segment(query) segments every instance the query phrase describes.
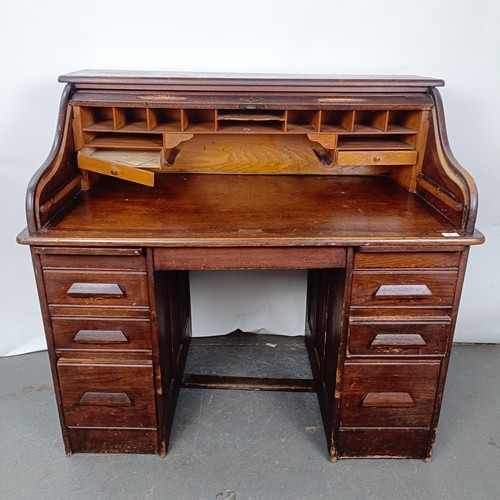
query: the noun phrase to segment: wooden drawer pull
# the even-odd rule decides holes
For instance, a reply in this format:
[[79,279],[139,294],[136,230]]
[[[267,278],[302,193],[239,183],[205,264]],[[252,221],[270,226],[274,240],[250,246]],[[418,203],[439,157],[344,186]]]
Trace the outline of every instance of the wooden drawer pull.
[[75,298],[125,298],[125,292],[119,284],[113,283],[73,283],[69,288],[67,292],[67,296]]
[[98,392],[85,392],[81,398],[79,403],[82,405],[111,406],[126,407],[132,406],[132,402],[128,394],[122,392],[120,393]]
[[362,407],[386,407],[391,408],[408,407],[412,407],[416,404],[410,394],[406,392],[370,392],[365,395],[362,401]]
[[125,334],[120,330],[79,330],[73,339],[73,341],[79,343],[106,344],[129,343],[129,340]]
[[425,298],[431,297],[432,293],[428,287],[424,284],[413,285],[407,284],[403,284],[399,285],[381,285],[375,293],[375,299],[396,299],[400,298],[402,299]]
[[383,349],[384,348],[409,348],[422,347],[427,345],[426,341],[422,337],[420,334],[377,334],[371,343],[370,347]]

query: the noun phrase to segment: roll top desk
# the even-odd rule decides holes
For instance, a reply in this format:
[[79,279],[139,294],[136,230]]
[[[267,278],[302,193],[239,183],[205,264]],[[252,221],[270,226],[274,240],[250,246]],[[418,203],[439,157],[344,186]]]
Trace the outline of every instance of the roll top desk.
[[66,453],[95,452],[166,453],[179,388],[193,379],[183,371],[190,338],[189,270],[308,269],[305,336],[314,380],[246,382],[245,387],[316,391],[319,400],[330,460],[347,457],[431,457],[469,247],[484,240],[475,227],[477,196],[474,181],[450,153],[439,92],[440,80],[417,77],[354,77],[140,73],[83,71],[59,77],[65,83],[54,144],[48,158],[29,183],[26,202],[28,226],[17,239],[31,248]]

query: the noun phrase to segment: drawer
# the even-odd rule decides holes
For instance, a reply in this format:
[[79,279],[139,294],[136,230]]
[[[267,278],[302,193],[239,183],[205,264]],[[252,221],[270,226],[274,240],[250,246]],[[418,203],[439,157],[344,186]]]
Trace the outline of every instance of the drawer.
[[74,255],[44,254],[40,254],[40,258],[43,269],[60,269],[75,270],[79,269],[100,270],[119,270],[146,271],[146,264],[144,256],[140,255],[110,255],[82,255],[78,254]]
[[107,319],[87,318],[52,318],[52,329],[56,350],[95,350],[118,351],[151,350],[151,338],[150,321],[145,319],[135,319],[111,318]]
[[102,363],[96,362],[81,362],[77,360],[61,358],[58,363],[58,370],[65,424],[69,427],[134,428],[156,428],[156,414],[154,392],[152,362],[146,361],[126,364],[122,361]]
[[451,328],[451,321],[449,317],[437,320],[428,320],[390,321],[356,322],[351,320],[349,327],[347,356],[363,356],[410,355],[414,356],[423,355],[437,355],[444,356],[447,351]]
[[354,263],[354,268],[357,269],[369,268],[373,269],[382,268],[448,268],[446,267],[458,268],[460,257],[460,252],[455,252],[373,252],[359,252],[355,254]]
[[423,361],[411,363],[396,362],[362,363],[346,362],[344,368],[344,373],[341,409],[341,427],[429,427],[433,412],[440,368],[440,361]]
[[98,271],[69,271],[52,269],[43,271],[48,304],[92,305],[146,306],[148,303],[147,274],[142,272]]
[[454,270],[438,271],[417,271],[407,270],[405,271],[370,271],[354,272],[353,279],[351,305],[356,306],[389,306],[399,305],[434,306],[451,307],[453,303],[458,272]]
[[417,151],[338,151],[337,158],[337,165],[343,166],[356,165],[412,165],[416,164],[417,158]]

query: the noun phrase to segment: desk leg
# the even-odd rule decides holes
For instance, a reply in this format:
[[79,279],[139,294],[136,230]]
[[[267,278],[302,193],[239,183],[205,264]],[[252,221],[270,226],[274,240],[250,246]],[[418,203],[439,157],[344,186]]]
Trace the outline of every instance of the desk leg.
[[158,447],[160,456],[166,456],[169,438],[178,396],[182,381],[191,335],[190,301],[189,286],[189,273],[185,271],[167,271],[155,272],[152,263],[152,251],[148,249],[148,272],[150,276],[150,287],[152,330],[153,358],[155,369],[155,382],[157,405],[158,431]]
[[342,368],[345,349],[348,307],[347,300],[349,293],[352,271],[352,263],[353,251],[349,248],[347,258],[347,269],[314,269],[309,271],[308,280],[306,323],[306,341],[325,431],[330,460],[335,461],[337,457],[336,443],[338,439],[340,392],[342,381]]

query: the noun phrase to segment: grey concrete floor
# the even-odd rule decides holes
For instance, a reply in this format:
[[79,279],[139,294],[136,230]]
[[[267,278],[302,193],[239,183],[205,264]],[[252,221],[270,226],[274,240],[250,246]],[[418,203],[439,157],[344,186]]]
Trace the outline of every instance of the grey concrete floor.
[[[418,460],[343,460],[332,464],[328,461],[318,405],[314,394],[182,389],[179,398],[168,455],[164,460],[156,456],[79,454],[66,458],[63,450],[47,357],[45,352],[0,359],[0,499],[215,499],[219,492],[234,490],[237,500],[294,499],[500,499],[500,346],[454,346],[433,461],[429,463]],[[296,339],[252,336],[237,340],[238,348],[221,345],[218,339],[196,340],[191,349],[187,367],[191,373],[212,373],[275,377],[310,376],[305,350]]]

